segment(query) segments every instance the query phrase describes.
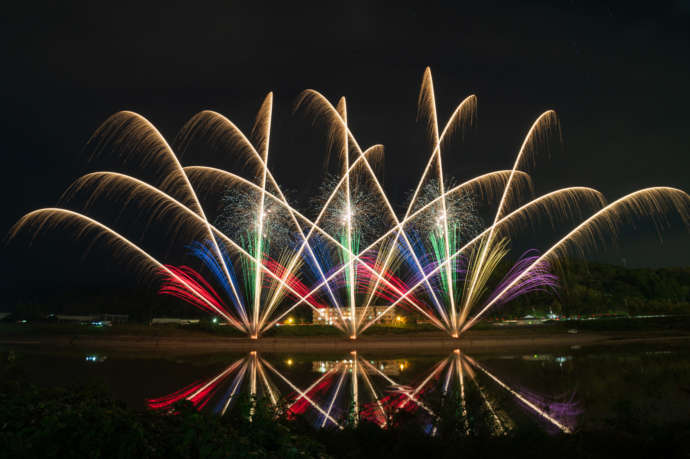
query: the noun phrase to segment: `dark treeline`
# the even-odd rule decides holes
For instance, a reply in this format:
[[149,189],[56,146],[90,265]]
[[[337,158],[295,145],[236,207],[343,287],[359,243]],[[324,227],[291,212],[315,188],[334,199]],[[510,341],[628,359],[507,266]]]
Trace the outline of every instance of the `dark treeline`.
[[519,317],[532,313],[551,312],[568,316],[587,314],[683,314],[690,313],[690,268],[646,268],[630,269],[614,265],[576,261],[569,261],[559,270],[560,286],[555,293],[537,293],[518,298],[492,314],[496,317]]
[[76,315],[93,314],[127,314],[130,321],[141,322],[148,322],[152,317],[159,316],[192,317],[202,317],[203,313],[190,305],[181,301],[169,297],[158,295],[154,285],[149,288],[135,287],[124,288],[110,285],[102,286],[66,286],[28,290],[23,294],[11,299],[6,299],[4,305],[0,306],[0,310],[12,312],[14,318],[34,320],[44,319],[50,314],[72,314]]
[[[570,261],[559,270],[560,286],[557,291],[535,293],[520,297],[492,312],[490,316],[496,318],[521,317],[527,314],[541,314],[551,312],[568,316],[584,314],[690,314],[690,267],[678,268],[653,268],[630,269],[614,265]],[[146,322],[155,316],[205,317],[204,313],[177,299],[157,294],[156,289],[153,285],[147,288],[139,287],[124,289],[114,286],[99,287],[95,286],[83,287],[76,286],[27,290],[11,299],[6,298],[0,310],[14,312],[16,317],[37,319],[48,314],[72,314],[105,313],[128,314],[131,321]],[[312,312],[307,308],[298,308],[293,315],[300,322],[310,322]],[[499,269],[494,277],[499,280],[503,270]]]

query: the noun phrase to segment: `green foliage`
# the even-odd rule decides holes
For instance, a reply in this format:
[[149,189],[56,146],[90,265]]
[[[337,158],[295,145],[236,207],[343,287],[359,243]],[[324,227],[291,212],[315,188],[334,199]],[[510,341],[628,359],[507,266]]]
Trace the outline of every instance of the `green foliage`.
[[251,423],[245,409],[242,415],[224,418],[200,413],[188,402],[177,403],[171,413],[156,411],[138,411],[129,409],[122,403],[113,400],[103,389],[95,388],[66,389],[58,388],[40,388],[23,383],[14,366],[6,363],[2,369],[0,384],[0,443],[3,457],[116,457],[120,458],[141,457],[161,458],[288,457],[324,457],[324,448],[309,438],[291,432],[283,418],[277,418],[267,403],[252,401],[254,408]]
[[623,312],[631,314],[672,313],[690,313],[690,268],[630,269],[612,265],[577,262],[569,262],[565,268],[565,280],[560,302],[564,308],[563,312],[569,315],[587,313],[604,313]]
[[529,294],[518,298],[489,315],[495,317],[520,317],[530,313],[551,311],[569,316],[588,314],[690,314],[690,268],[629,269],[619,266],[571,260],[565,264],[559,274],[561,285],[557,295],[542,293]]

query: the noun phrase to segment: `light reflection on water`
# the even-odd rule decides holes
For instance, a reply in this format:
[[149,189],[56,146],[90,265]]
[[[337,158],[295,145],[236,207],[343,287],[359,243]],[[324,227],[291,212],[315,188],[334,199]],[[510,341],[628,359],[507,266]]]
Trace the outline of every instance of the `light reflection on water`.
[[288,409],[288,416],[301,418],[316,427],[335,428],[366,422],[384,427],[403,421],[416,423],[430,434],[434,434],[450,411],[459,421],[460,429],[470,433],[491,433],[498,435],[517,429],[535,427],[551,432],[576,429],[596,429],[644,423],[660,426],[690,420],[690,347],[683,345],[640,345],[586,349],[565,348],[545,351],[463,351],[438,353],[401,351],[396,353],[364,352],[340,353],[316,350],[312,353],[270,353],[181,355],[161,353],[117,353],[95,349],[60,352],[56,350],[17,351],[17,360],[31,383],[65,387],[101,384],[114,397],[134,408],[149,406],[168,411],[175,401],[187,399],[203,412],[233,416],[241,412],[251,394],[264,401]]
[[[303,366],[314,379],[301,386],[290,379],[289,371],[296,363],[292,356],[279,360],[282,370],[258,353],[252,352],[232,362],[224,369],[208,379],[191,384],[167,395],[147,399],[148,406],[157,409],[169,409],[178,401],[187,400],[199,409],[224,415],[236,405],[243,394],[255,399],[264,399],[275,405],[281,403],[289,417],[302,416],[317,427],[342,428],[348,424],[356,425],[364,420],[384,428],[401,413],[413,417],[432,435],[436,434],[440,410],[448,410],[450,403],[456,409],[467,433],[483,428],[497,435],[505,434],[515,426],[514,411],[520,411],[548,429],[572,432],[580,412],[575,398],[534,392],[499,376],[470,356],[457,349],[404,382],[401,377],[410,366],[408,359],[390,359],[368,358],[354,350],[341,359],[312,360]],[[560,365],[570,360],[570,356],[554,356],[550,354],[533,354],[520,357],[525,360],[555,362]]]

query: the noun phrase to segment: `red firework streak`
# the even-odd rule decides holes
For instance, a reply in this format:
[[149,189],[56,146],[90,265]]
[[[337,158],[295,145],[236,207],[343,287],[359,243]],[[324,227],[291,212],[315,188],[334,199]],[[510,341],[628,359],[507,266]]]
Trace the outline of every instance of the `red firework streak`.
[[189,303],[202,310],[212,313],[218,312],[213,309],[212,305],[227,314],[230,315],[220,297],[213,287],[195,270],[188,266],[180,266],[179,268],[171,265],[165,266],[173,275],[163,269],[161,272],[164,276],[164,281],[158,293],[163,294],[171,295],[181,299]]
[[240,359],[232,364],[219,374],[207,382],[205,381],[193,383],[186,387],[177,391],[159,398],[148,399],[147,404],[150,408],[157,409],[169,408],[177,402],[183,400],[187,400],[200,410],[205,406],[216,392],[218,388],[227,378],[231,374],[235,371],[244,360]]
[[[158,293],[176,297],[204,311],[215,314],[220,311],[227,315],[232,317],[225,303],[217,292],[204,277],[191,267],[183,265],[178,267],[170,265],[165,266],[170,272],[161,269],[164,279]],[[308,295],[312,291],[301,280],[291,273],[286,274],[286,268],[276,261],[270,258],[265,258],[264,267],[274,276],[264,276],[264,284],[269,285],[276,277],[283,280],[290,288],[286,290],[288,296],[296,300],[301,295],[313,308],[323,308],[327,306]]]
[[295,392],[296,393],[291,394],[290,398],[296,397],[296,399],[289,407],[287,414],[289,419],[294,419],[295,414],[296,415],[304,414],[312,404],[307,400],[306,396],[311,400],[315,400],[327,394],[336,378],[337,374],[336,372],[326,377],[307,392],[305,397]]
[[[362,262],[367,264],[368,269],[361,265],[357,265],[357,275],[366,282],[357,283],[357,293],[368,293],[367,288],[377,281],[377,277],[374,272],[385,279],[388,282],[380,282],[375,294],[378,297],[387,301],[392,302],[396,301],[399,297],[405,294],[409,291],[409,285],[388,270],[382,270],[380,266],[369,257],[361,257]],[[420,305],[428,307],[427,313],[433,315],[434,311],[427,306],[426,302],[420,300],[410,293],[399,305],[411,311],[416,311]]]

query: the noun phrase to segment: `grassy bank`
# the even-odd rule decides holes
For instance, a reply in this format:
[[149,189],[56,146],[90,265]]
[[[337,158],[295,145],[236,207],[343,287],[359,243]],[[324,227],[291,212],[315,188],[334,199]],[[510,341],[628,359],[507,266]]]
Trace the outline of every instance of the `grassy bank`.
[[[0,322],[0,337],[53,336],[131,336],[171,338],[200,337],[210,336],[244,338],[244,334],[230,326],[221,326],[208,323],[189,325],[148,325],[132,323],[121,324],[105,327],[64,323],[36,322],[19,323],[11,322]],[[673,316],[667,317],[633,318],[608,318],[593,320],[563,321],[552,321],[537,325],[513,325],[499,326],[484,322],[479,323],[470,331],[473,336],[490,335],[510,335],[564,333],[575,330],[585,332],[618,332],[675,331],[686,332],[690,331],[690,316]],[[263,335],[267,337],[276,337],[343,336],[342,332],[332,326],[308,325],[274,327]],[[362,337],[421,335],[436,335],[443,336],[443,332],[430,325],[416,325],[400,327],[371,326]]]

